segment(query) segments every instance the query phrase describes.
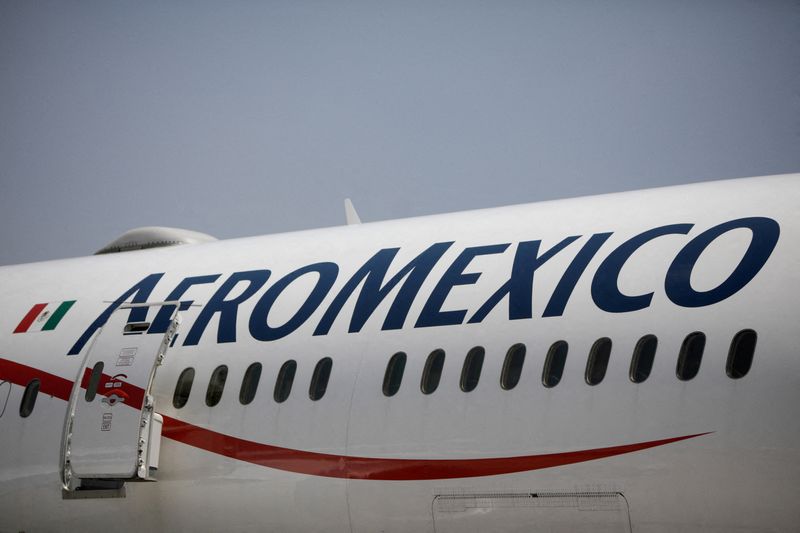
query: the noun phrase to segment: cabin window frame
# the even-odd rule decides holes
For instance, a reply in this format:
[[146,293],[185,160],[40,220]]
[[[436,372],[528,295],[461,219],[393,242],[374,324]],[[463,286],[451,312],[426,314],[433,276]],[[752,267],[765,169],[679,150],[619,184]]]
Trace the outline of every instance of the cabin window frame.
[[25,418],[29,417],[33,413],[40,390],[41,386],[41,381],[39,378],[35,378],[27,383],[21,399],[19,411],[20,417]]
[[173,407],[176,409],[181,409],[188,403],[196,373],[195,369],[192,367],[186,367],[179,376],[173,395]]
[[[682,342],[676,367],[676,375],[680,381],[690,381],[696,377],[701,367],[707,339],[705,334],[699,331],[695,331],[687,335]],[[699,341],[699,351],[697,349]],[[696,359],[696,364],[693,360]]]
[[258,390],[261,375],[263,370],[263,365],[259,362],[254,362],[248,366],[242,379],[239,396],[239,400],[242,405],[249,405],[254,399]]
[[273,393],[273,398],[276,403],[282,403],[286,401],[291,394],[295,377],[296,377],[297,363],[295,359],[289,359],[282,364],[277,376]]
[[208,407],[214,407],[220,403],[224,392],[229,372],[227,365],[218,365],[211,374],[206,392],[205,402]]
[[[525,343],[517,343],[508,348],[501,371],[500,382],[502,390],[513,390],[518,384],[521,378],[527,351]],[[518,364],[514,363],[518,360]]]
[[324,357],[319,360],[315,366],[309,388],[309,398],[313,401],[317,401],[323,398],[327,391],[332,371],[333,362],[331,357]]
[[383,396],[390,397],[396,395],[401,386],[407,361],[407,354],[402,351],[398,351],[391,356],[386,366],[382,388]]
[[430,352],[426,360],[420,383],[421,392],[426,395],[430,395],[436,391],[440,384],[446,358],[446,351],[440,348],[438,348]]
[[584,378],[586,383],[591,386],[597,386],[603,381],[607,373],[611,355],[613,344],[609,337],[601,337],[593,343],[588,356]]
[[86,388],[84,398],[87,403],[91,403],[96,397],[99,386],[101,380],[104,367],[104,361],[98,361],[93,365],[89,380]]
[[[629,373],[629,378],[631,382],[638,384],[642,383],[648,379],[652,371],[653,366],[658,347],[658,339],[656,335],[652,334],[648,334],[641,337],[636,344],[632,355]],[[646,347],[650,342],[654,342],[652,352],[649,356],[649,361],[646,359],[642,359],[642,357],[648,355],[645,351]],[[643,361],[645,364],[645,372],[641,372]]]
[[486,352],[484,347],[480,346],[475,346],[469,350],[465,357],[463,365],[459,384],[462,391],[468,393],[476,389],[479,383]]
[[[740,379],[746,376],[751,370],[757,346],[758,336],[755,330],[748,328],[736,333],[732,339],[726,363],[726,374],[732,379]],[[745,336],[752,336],[752,347],[745,347],[749,353],[745,353],[746,359],[746,367],[742,370],[736,366],[737,358],[741,356],[742,341]]]
[[[542,374],[542,383],[545,388],[553,388],[559,384],[563,378],[563,373],[565,368],[570,346],[566,340],[559,340],[552,343],[548,350],[543,367]],[[555,368],[559,371],[554,373],[554,363],[559,363]],[[554,382],[551,378],[555,378]]]

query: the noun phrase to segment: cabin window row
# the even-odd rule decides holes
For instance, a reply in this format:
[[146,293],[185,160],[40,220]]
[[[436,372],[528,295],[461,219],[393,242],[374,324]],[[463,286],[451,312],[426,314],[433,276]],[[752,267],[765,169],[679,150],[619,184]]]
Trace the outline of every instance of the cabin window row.
[[[325,357],[318,361],[313,371],[308,393],[311,400],[316,401],[322,398],[326,392],[333,364],[331,357]],[[273,391],[273,398],[278,404],[286,401],[291,393],[297,368],[296,360],[287,360],[281,367],[276,378]],[[239,392],[239,400],[242,405],[249,405],[254,399],[260,383],[262,371],[262,364],[257,362],[250,365],[245,371]],[[228,367],[220,364],[212,373],[206,390],[205,401],[206,405],[210,407],[216,406],[220,402],[228,378]],[[184,407],[188,401],[192,388],[195,376],[195,368],[189,367],[182,371],[178,379],[173,397],[173,406],[178,409]]]
[[[757,338],[756,332],[748,328],[736,334],[732,340],[726,364],[726,373],[730,378],[739,379],[747,374],[752,364]],[[686,336],[681,346],[676,367],[676,376],[683,381],[691,380],[698,374],[705,347],[706,338],[703,332],[694,332]],[[629,379],[634,383],[643,383],[651,373],[658,345],[657,336],[650,334],[640,338],[634,348],[630,364]],[[588,385],[597,385],[603,381],[610,361],[612,342],[609,337],[602,337],[593,343],[587,359],[584,378]],[[555,387],[561,381],[569,349],[567,341],[561,340],[551,344],[546,355],[542,372],[542,384],[548,388]],[[515,388],[520,379],[526,355],[526,346],[520,342],[510,347],[504,359],[500,379],[500,387],[506,391]],[[459,384],[462,391],[471,392],[479,383],[485,357],[485,348],[477,346],[467,352],[462,368]],[[425,362],[420,383],[421,392],[429,396],[438,388],[444,367],[445,350],[437,349],[430,353]],[[384,375],[382,390],[385,396],[392,397],[400,390],[408,355],[404,352],[396,352],[388,361]],[[310,400],[316,401],[322,398],[326,392],[333,364],[330,357],[324,357],[315,366],[308,392]],[[278,403],[286,402],[291,392],[297,367],[296,361],[288,360],[280,367],[273,390],[273,398]],[[261,363],[253,363],[246,370],[240,387],[239,402],[245,406],[253,401],[260,382],[262,367]],[[228,370],[227,365],[220,365],[213,371],[206,390],[205,404],[212,407],[219,403],[227,380]],[[177,408],[185,407],[193,385],[195,370],[189,367],[180,374],[173,398],[173,405]],[[35,390],[32,395],[35,402]]]
[[[732,340],[726,362],[726,374],[733,379],[740,379],[748,373],[752,365],[757,341],[757,333],[750,328],[737,333]],[[693,332],[685,337],[680,348],[675,375],[682,381],[692,380],[699,372],[707,336],[701,332]],[[657,336],[649,334],[640,338],[634,348],[630,364],[629,379],[635,383],[642,383],[648,378],[652,369],[658,345]],[[597,385],[604,379],[611,355],[612,341],[606,336],[594,342],[588,355],[584,379],[588,385]],[[550,345],[543,367],[542,382],[547,389],[554,387],[561,381],[568,352],[568,342],[561,340]],[[510,347],[505,356],[501,372],[500,385],[505,390],[512,390],[519,383],[526,354],[526,345],[519,343]],[[477,346],[467,352],[461,371],[460,387],[465,393],[474,390],[478,385],[485,357],[485,348]],[[423,394],[432,394],[438,387],[444,366],[445,351],[437,348],[426,359],[420,384]],[[388,361],[383,382],[383,394],[388,397],[394,396],[400,389],[407,360],[406,352],[396,352]],[[308,393],[311,400],[316,401],[325,396],[333,364],[329,356],[318,361],[313,372]],[[296,360],[288,360],[280,367],[273,390],[273,399],[279,403],[286,401],[291,393],[297,368]],[[259,386],[262,370],[262,363],[253,363],[246,369],[239,392],[239,402],[245,406],[253,401]],[[221,399],[228,376],[228,366],[220,365],[212,372],[206,392],[205,403],[211,407],[217,405]],[[188,367],[181,372],[173,396],[173,406],[178,409],[184,407],[188,401],[195,375],[194,368]],[[30,381],[25,388],[18,413],[24,418],[29,417],[33,412],[41,385],[41,381],[37,378]],[[95,365],[86,394],[86,401],[93,400],[102,368]]]
[[[742,378],[749,372],[754,355],[757,337],[755,330],[748,329],[737,332],[731,343],[726,364],[726,374],[733,379]],[[676,376],[682,381],[689,381],[698,374],[705,347],[706,338],[703,332],[693,332],[685,337],[679,352],[676,368]],[[633,383],[642,383],[648,378],[652,370],[659,341],[655,335],[649,334],[640,338],[634,348],[630,363],[629,378]],[[586,383],[593,386],[602,382],[606,374],[612,351],[612,340],[606,336],[593,342],[587,359],[584,378]],[[562,379],[569,347],[567,341],[559,340],[551,345],[546,355],[542,372],[542,384],[548,388],[555,387]],[[500,379],[500,387],[505,390],[512,390],[519,383],[526,354],[526,345],[519,343],[510,347],[504,359]],[[469,392],[477,388],[485,356],[485,348],[478,346],[470,349],[464,360],[459,383],[462,391]],[[445,351],[437,348],[428,355],[423,370],[420,385],[423,394],[431,394],[438,388],[444,366]],[[400,389],[407,360],[406,352],[397,352],[391,356],[386,367],[382,389],[384,396],[393,397]]]

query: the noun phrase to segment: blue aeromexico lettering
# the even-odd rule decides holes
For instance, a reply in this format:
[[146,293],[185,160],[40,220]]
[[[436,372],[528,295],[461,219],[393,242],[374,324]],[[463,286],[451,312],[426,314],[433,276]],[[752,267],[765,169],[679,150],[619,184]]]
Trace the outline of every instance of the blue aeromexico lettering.
[[[357,292],[347,332],[359,332],[381,303],[399,285],[383,322],[382,331],[404,328],[411,308],[433,269],[451,248],[454,242],[440,242],[431,245],[389,277],[389,270],[400,248],[380,249],[350,276],[337,291],[332,291],[340,275],[340,266],[332,262],[320,262],[304,266],[267,283],[274,275],[268,268],[231,273],[207,300],[184,339],[183,346],[198,345],[213,317],[217,319],[217,343],[237,342],[238,307],[266,288],[254,305],[247,321],[250,337],[260,341],[273,341],[291,334],[312,318],[331,294],[335,294],[313,330],[313,335],[328,335],[348,300]],[[737,293],[752,280],[766,263],[778,242],[781,229],[775,220],[763,217],[750,217],[728,221],[703,231],[685,244],[668,267],[663,289],[669,300],[681,307],[700,307],[716,304]],[[481,302],[470,316],[470,309],[445,309],[447,296],[455,286],[476,284],[482,273],[469,266],[476,257],[506,253],[511,243],[491,244],[464,248],[457,254],[428,295],[413,328],[432,327],[481,322],[506,299],[508,320],[529,319],[540,313],[533,308],[534,276],[537,270],[557,255],[572,247],[583,236],[569,236],[542,252],[540,240],[518,242],[516,246],[511,271],[506,281]],[[591,299],[600,310],[611,313],[632,312],[650,307],[654,292],[632,295],[621,292],[618,281],[623,267],[636,251],[653,241],[689,235],[694,224],[683,223],[656,227],[629,238],[606,255],[591,278]],[[716,287],[706,291],[698,291],[691,286],[691,273],[706,248],[720,236],[737,229],[750,230],[751,238],[748,248],[729,276]],[[541,317],[563,316],[576,284],[613,233],[605,232],[590,235],[576,252],[549,298]],[[68,355],[78,354],[92,336],[123,302],[145,303],[165,274],[155,273],[143,278],[122,294],[97,317],[69,350]],[[314,286],[289,319],[278,325],[268,319],[273,306],[282,293],[297,280],[307,276],[315,278]],[[172,289],[165,301],[181,301],[181,309],[187,310],[192,301],[184,298],[194,286],[215,284],[223,274],[210,274],[184,278]],[[161,306],[147,333],[165,333],[174,306]],[[147,307],[131,308],[128,322],[146,321]]]

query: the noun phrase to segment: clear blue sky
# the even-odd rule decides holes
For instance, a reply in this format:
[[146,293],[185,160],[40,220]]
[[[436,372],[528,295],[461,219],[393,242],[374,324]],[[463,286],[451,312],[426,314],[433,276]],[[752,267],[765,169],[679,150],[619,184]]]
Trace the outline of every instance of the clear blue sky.
[[352,197],[363,219],[369,221],[705,180],[800,171],[800,1],[717,1],[365,2],[157,2],[4,0],[0,5],[0,265],[90,254],[131,227],[153,225],[184,227],[227,238],[343,224],[342,198]]

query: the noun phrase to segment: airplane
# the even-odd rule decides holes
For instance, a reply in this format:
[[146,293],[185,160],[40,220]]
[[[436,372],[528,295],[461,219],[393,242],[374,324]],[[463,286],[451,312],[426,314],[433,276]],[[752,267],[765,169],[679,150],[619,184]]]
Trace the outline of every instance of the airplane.
[[0,268],[0,532],[89,531],[559,532],[798,531],[800,520],[800,426],[794,407],[800,399],[800,309],[800,174],[719,181],[364,224],[348,201],[346,226],[219,241],[201,233],[165,228],[144,228],[127,233],[92,256]]

